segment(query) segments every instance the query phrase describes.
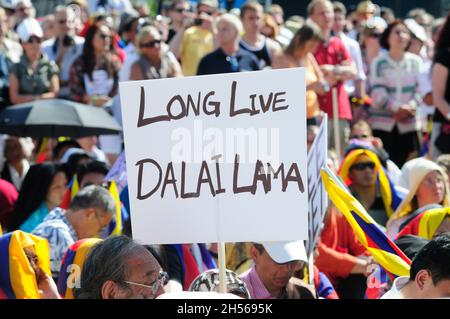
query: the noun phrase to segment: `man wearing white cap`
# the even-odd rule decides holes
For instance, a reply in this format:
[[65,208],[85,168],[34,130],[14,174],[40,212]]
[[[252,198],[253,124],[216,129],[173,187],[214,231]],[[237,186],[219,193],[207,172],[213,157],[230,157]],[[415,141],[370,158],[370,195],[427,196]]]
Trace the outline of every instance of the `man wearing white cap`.
[[241,275],[241,278],[245,283],[250,293],[252,299],[309,299],[314,298],[313,293],[299,280],[293,277],[294,272],[302,268],[303,264],[307,262],[307,258],[303,241],[253,243],[250,251],[254,264],[252,268]]

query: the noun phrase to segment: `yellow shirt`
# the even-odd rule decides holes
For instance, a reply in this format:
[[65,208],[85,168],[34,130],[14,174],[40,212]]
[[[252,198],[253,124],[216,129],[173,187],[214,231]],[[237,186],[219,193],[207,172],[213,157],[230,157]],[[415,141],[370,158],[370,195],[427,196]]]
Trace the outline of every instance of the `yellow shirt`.
[[214,47],[214,42],[213,35],[210,31],[203,28],[196,26],[194,26],[187,29],[184,34],[183,39],[181,50],[180,54],[181,60],[182,71],[184,76],[189,76],[196,75],[199,62],[205,55],[213,51]]

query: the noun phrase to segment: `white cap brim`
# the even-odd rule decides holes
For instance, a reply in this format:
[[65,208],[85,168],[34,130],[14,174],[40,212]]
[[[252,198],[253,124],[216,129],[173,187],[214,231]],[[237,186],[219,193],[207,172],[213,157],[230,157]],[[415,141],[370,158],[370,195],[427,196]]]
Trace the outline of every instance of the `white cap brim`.
[[291,241],[271,242],[263,242],[261,243],[271,258],[277,263],[285,263],[298,260],[299,261],[307,262],[307,257],[305,248],[303,240],[299,240],[295,241]]

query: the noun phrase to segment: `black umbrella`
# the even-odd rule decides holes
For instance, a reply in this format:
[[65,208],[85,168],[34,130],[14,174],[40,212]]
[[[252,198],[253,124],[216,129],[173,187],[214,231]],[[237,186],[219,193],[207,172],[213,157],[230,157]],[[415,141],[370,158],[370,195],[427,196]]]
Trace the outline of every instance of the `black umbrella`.
[[110,114],[102,108],[87,105],[60,99],[52,99],[50,100],[42,100],[25,103],[7,107],[0,113],[0,133],[3,133],[16,136],[41,137],[53,137],[66,136],[75,138],[88,136],[108,134],[116,134],[121,131],[121,128]]

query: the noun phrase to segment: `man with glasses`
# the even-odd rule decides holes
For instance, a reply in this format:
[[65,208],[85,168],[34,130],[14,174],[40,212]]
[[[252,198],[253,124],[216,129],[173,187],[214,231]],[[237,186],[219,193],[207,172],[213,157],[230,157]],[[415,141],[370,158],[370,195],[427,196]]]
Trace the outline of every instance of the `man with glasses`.
[[200,0],[197,5],[197,15],[195,19],[183,29],[178,31],[169,44],[170,45],[170,49],[181,62],[183,76],[191,76],[196,75],[199,63],[202,57],[211,52],[216,47],[214,38],[216,33],[213,21],[218,11],[218,0]]
[[192,15],[191,10],[191,6],[189,2],[185,0],[174,0],[169,9],[169,17],[171,20],[171,22],[168,34],[167,43],[170,43],[176,33],[180,31],[184,31],[185,27],[186,27],[186,23],[190,22],[190,18]]
[[309,299],[314,298],[313,293],[299,280],[293,276],[296,271],[300,270],[307,261],[305,249],[303,241],[290,241],[288,242],[277,242],[253,243],[250,251],[254,264],[254,266],[240,276],[250,293],[251,299]]
[[59,97],[64,98],[68,98],[70,93],[68,84],[69,82],[70,69],[73,62],[82,52],[84,42],[84,38],[75,35],[75,13],[69,7],[63,6],[57,6],[55,10],[55,21],[57,25],[56,30],[56,37],[43,42],[42,47],[42,52],[46,54],[49,59],[56,62],[60,70],[60,86]]
[[109,238],[93,247],[85,262],[81,275],[80,287],[74,289],[74,297],[77,299],[153,299],[164,293],[163,287],[166,283],[168,278],[166,273],[162,271],[161,267],[156,258],[144,247],[138,244],[131,239],[125,236],[115,236]]
[[78,192],[71,202],[68,210],[66,211],[58,207],[52,210],[47,216],[42,223],[33,230],[33,234],[47,239],[50,246],[50,257],[52,273],[54,277],[58,276],[62,259],[71,244],[80,239],[98,237],[104,228],[108,226],[112,219],[115,208],[115,202],[113,198],[107,190],[100,186],[91,185],[84,188]]

